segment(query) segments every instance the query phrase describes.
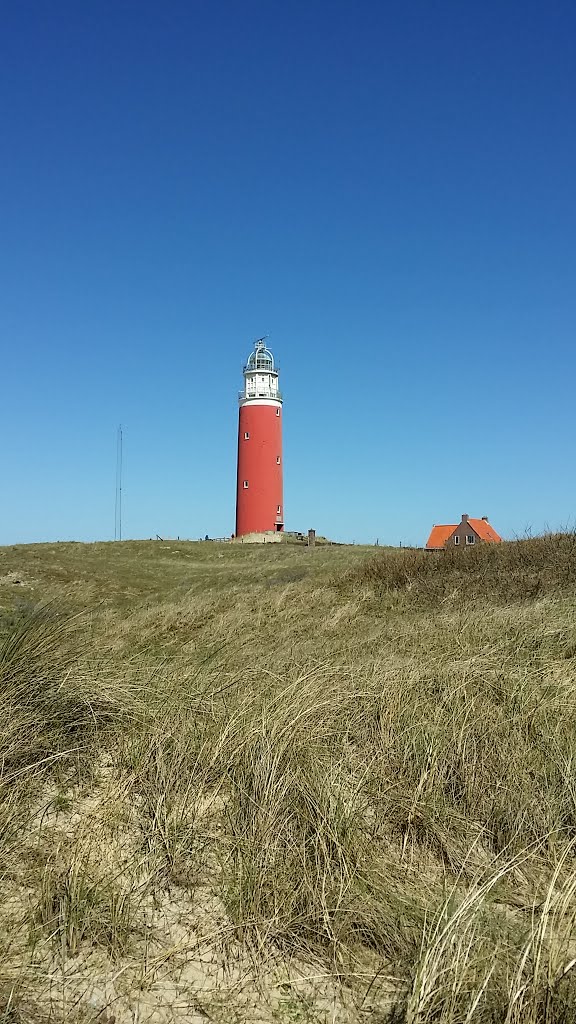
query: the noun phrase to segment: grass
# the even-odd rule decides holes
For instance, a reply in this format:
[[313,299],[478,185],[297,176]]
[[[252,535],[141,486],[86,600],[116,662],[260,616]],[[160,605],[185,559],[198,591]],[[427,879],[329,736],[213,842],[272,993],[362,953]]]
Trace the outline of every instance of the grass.
[[479,544],[462,552],[454,548],[439,552],[417,550],[386,552],[367,561],[360,571],[361,578],[382,592],[404,593],[410,602],[423,606],[448,600],[477,598],[500,602],[533,600],[548,593],[573,593],[576,579],[576,533],[560,533],[510,542],[500,545]]
[[135,929],[133,922],[139,908],[138,890],[134,885],[124,890],[113,867],[107,869],[100,846],[90,834],[69,845],[63,842],[48,856],[32,918],[32,926],[40,927],[53,942],[64,961],[77,954],[83,943],[102,946],[116,959],[127,951],[130,938]]
[[41,545],[0,550],[0,871],[4,897],[0,910],[0,1020],[128,1020],[371,1022],[383,1024],[570,1024],[576,1020],[576,666],[575,537],[565,534],[446,554],[336,547],[257,546],[179,542]]

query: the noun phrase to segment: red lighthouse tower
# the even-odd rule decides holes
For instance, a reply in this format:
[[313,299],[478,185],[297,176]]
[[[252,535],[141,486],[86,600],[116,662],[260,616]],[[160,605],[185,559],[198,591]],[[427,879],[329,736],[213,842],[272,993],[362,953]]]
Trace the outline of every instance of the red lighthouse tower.
[[258,340],[244,367],[244,390],[240,393],[237,483],[236,536],[265,531],[282,531],[284,527],[282,449],[282,397],[278,387],[278,369],[275,365],[273,356],[263,338]]

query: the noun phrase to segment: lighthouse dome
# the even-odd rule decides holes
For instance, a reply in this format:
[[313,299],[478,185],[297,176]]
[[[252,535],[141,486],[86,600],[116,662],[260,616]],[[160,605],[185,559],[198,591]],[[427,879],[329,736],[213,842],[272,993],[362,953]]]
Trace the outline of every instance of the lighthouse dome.
[[265,345],[263,339],[257,341],[254,349],[249,356],[246,365],[245,370],[249,372],[258,370],[269,371],[274,371],[274,359],[272,353]]
[[255,341],[254,349],[249,355],[243,371],[245,384],[244,391],[239,394],[240,402],[266,399],[281,403],[282,397],[278,387],[279,370],[275,364],[273,354],[265,345],[265,338],[261,338]]

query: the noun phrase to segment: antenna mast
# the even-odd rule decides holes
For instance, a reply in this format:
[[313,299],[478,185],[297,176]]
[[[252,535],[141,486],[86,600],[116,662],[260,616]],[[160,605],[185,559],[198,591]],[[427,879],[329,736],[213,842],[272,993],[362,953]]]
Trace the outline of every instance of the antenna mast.
[[114,539],[122,541],[122,444],[122,426],[119,424],[117,433],[116,460],[116,478],[115,501],[115,516]]

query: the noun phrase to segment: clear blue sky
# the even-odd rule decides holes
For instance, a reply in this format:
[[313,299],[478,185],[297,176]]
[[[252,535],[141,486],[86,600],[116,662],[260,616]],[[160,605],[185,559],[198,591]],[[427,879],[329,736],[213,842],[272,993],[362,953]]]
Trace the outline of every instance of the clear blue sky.
[[423,543],[431,524],[486,514],[504,536],[574,523],[576,498],[574,440],[576,278],[576,7],[572,0],[465,3],[460,0],[290,0],[166,0],[101,0],[97,3],[23,0],[3,7],[0,28],[0,210],[1,466],[0,543],[113,537],[116,428],[124,425],[124,534],[129,537],[226,535],[234,528],[237,400],[242,364],[255,337],[266,332],[283,372],[286,528],[316,530],[340,540]]

